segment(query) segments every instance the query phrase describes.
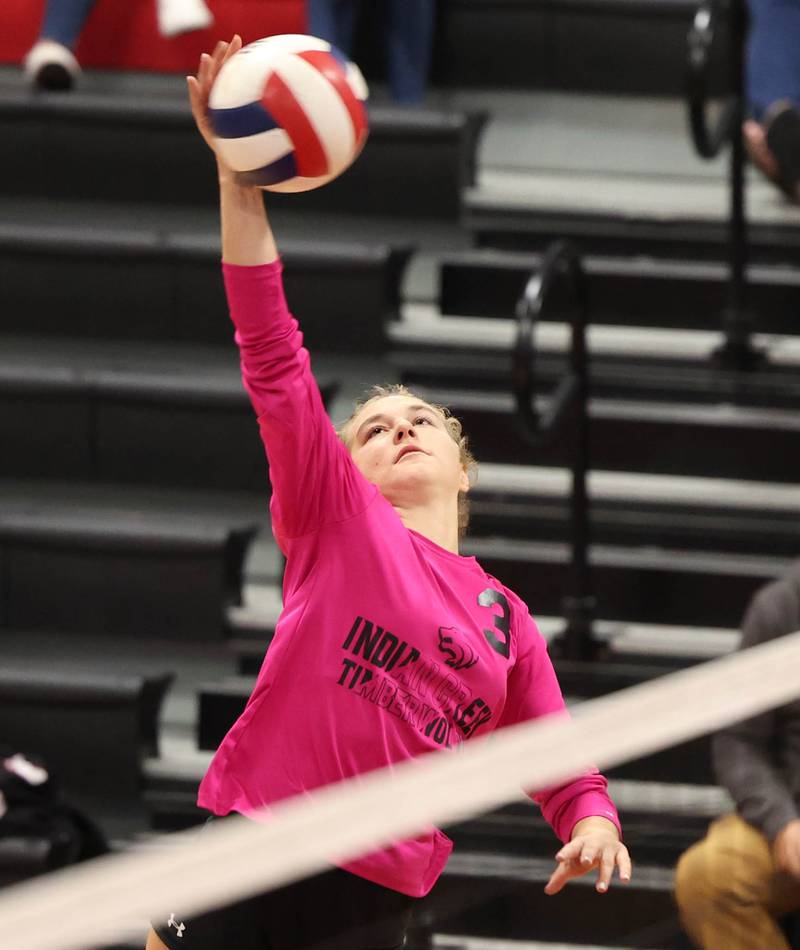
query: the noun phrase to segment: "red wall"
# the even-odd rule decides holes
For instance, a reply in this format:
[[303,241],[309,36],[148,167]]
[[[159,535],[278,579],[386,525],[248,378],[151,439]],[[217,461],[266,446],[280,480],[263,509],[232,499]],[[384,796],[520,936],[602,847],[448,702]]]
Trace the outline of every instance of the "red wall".
[[[183,72],[195,71],[200,52],[209,51],[219,38],[227,39],[237,31],[247,43],[264,36],[283,33],[306,32],[305,0],[205,0],[216,20],[210,29],[170,39],[160,37],[156,24],[155,0],[98,0],[82,35],[77,54],[82,65],[98,67]],[[44,14],[44,0],[0,0],[3,8],[0,32],[0,62],[19,62],[37,38]]]

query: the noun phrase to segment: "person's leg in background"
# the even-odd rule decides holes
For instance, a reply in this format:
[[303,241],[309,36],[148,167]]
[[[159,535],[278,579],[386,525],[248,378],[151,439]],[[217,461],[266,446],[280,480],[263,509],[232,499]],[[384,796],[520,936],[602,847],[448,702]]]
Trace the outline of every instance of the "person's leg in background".
[[74,50],[81,32],[96,0],[48,0],[43,24],[39,38],[25,59],[25,70],[32,83],[38,88],[51,89],[70,89],[80,73],[80,68],[74,56]]
[[356,18],[359,4],[357,0],[308,0],[308,30],[309,34],[328,41],[347,56],[352,56]]
[[800,908],[800,883],[782,874],[776,873],[769,844],[762,834],[734,813],[712,823],[706,838],[685,852],[678,864],[675,880],[675,894],[683,925],[696,946],[709,950],[789,950],[789,945],[778,923],[779,918]]
[[421,102],[424,98],[428,82],[433,44],[436,8],[435,0],[390,0],[388,48],[389,73],[392,96],[397,103],[412,104]]
[[[796,188],[800,173],[800,51],[800,0],[747,0],[750,19],[746,60],[746,86],[750,118],[745,124],[744,133],[749,152],[757,166],[792,198],[798,200]],[[774,120],[783,112],[787,112],[771,132]]]
[[781,100],[792,100],[796,106],[800,104],[800,0],[748,0],[750,26],[747,49],[747,94],[752,117],[760,121],[771,106]]
[[95,4],[96,0],[48,0],[43,26],[40,35],[40,39],[48,39],[74,50],[83,27],[91,11]]

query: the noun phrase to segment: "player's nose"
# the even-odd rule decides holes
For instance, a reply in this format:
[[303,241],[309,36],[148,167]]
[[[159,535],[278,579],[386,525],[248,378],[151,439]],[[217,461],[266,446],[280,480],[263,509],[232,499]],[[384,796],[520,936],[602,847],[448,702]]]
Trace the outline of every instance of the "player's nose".
[[402,419],[397,422],[395,429],[395,442],[399,442],[410,437],[416,437],[416,432],[413,425],[409,420]]

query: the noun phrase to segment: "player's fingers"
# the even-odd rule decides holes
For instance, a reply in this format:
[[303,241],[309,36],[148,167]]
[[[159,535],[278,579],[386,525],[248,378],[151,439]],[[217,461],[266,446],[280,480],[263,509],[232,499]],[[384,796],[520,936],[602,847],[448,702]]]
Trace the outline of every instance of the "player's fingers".
[[619,874],[620,880],[624,883],[628,883],[632,875],[632,863],[627,848],[621,844],[616,857],[616,862],[619,869]]
[[566,862],[577,859],[579,857],[583,844],[581,841],[576,839],[566,844],[555,856],[557,861],[562,862]]
[[210,75],[210,84],[212,86],[222,68],[229,59],[233,55],[241,49],[241,39],[236,35],[231,42],[227,42],[221,41],[215,50],[213,58],[213,63]]
[[197,76],[201,89],[205,90],[208,84],[209,75],[212,61],[210,56],[206,53],[202,53],[200,61],[200,64]]
[[594,865],[598,859],[598,851],[595,845],[585,845],[582,849],[580,859],[581,864],[585,870],[586,869]]
[[207,114],[207,96],[204,96],[196,77],[187,76],[187,83],[189,95],[191,111],[198,129],[201,135],[208,145],[214,150],[214,144],[212,140],[212,133]]
[[596,890],[600,893],[605,893],[609,888],[614,868],[616,864],[616,849],[613,845],[604,848],[600,857],[600,869],[596,886]]
[[193,114],[196,120],[200,109],[200,91],[197,79],[193,76],[186,76],[190,104]]
[[210,98],[211,91],[222,66],[222,61],[215,58],[212,62],[208,76],[208,94]]
[[198,124],[203,125],[206,121],[206,111],[208,98],[199,82],[193,77],[187,77],[187,82],[189,91],[190,103],[193,115]]
[[212,78],[216,78],[225,60],[229,44],[226,42],[221,42],[215,51],[213,58]]
[[237,38],[234,36],[233,40],[225,44],[225,52],[222,54],[221,65],[224,65],[237,51],[233,41]]
[[226,62],[242,48],[242,41],[240,36],[237,33],[228,44],[222,59],[223,64]]
[[569,864],[559,864],[553,872],[546,885],[544,890],[547,895],[553,895],[559,892],[574,875]]

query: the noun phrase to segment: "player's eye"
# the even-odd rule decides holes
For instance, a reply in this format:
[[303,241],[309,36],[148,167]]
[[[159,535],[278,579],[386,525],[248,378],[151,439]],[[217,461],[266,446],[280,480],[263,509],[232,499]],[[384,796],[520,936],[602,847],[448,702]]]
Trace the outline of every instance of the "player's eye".
[[414,425],[422,423],[432,424],[432,420],[427,417],[423,416],[418,416],[414,421]]

